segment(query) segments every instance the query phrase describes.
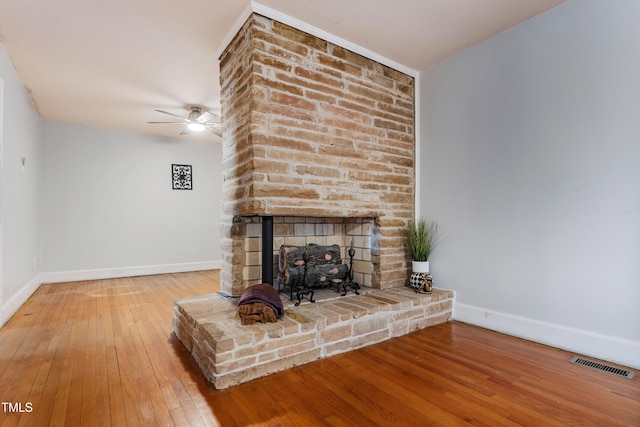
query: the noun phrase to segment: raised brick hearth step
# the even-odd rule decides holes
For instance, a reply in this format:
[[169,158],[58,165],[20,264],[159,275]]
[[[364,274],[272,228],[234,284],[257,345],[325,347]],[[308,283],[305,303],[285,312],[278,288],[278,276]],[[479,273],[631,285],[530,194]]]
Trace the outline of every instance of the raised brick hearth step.
[[353,295],[294,306],[285,299],[285,316],[276,323],[241,325],[240,320],[236,315],[236,305],[218,294],[210,294],[179,299],[174,302],[173,330],[178,338],[195,359],[205,376],[216,389],[222,389],[313,361],[410,333],[451,319],[454,292],[435,288],[432,294],[416,294],[413,289],[405,287],[370,291],[362,295]]

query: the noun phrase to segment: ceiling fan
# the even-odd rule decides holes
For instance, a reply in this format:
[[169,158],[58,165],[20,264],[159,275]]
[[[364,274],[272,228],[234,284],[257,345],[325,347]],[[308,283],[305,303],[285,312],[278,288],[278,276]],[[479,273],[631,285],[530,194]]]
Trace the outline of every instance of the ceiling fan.
[[208,111],[203,111],[203,107],[199,106],[190,106],[190,112],[187,117],[180,116],[163,110],[155,110],[155,111],[175,117],[179,118],[182,121],[164,122],[159,122],[155,121],[147,123],[154,124],[178,124],[186,126],[180,135],[190,134],[192,132],[201,132],[205,130],[209,130],[219,136],[222,136],[220,118],[216,115]]

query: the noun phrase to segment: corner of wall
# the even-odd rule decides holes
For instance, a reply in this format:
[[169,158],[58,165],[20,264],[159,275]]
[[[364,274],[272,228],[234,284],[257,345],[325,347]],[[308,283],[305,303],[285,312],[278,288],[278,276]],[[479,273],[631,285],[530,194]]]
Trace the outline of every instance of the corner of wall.
[[42,285],[41,275],[39,274],[31,280],[24,286],[20,288],[20,291],[15,294],[0,307],[0,327],[7,323],[9,320],[18,310],[36,291]]

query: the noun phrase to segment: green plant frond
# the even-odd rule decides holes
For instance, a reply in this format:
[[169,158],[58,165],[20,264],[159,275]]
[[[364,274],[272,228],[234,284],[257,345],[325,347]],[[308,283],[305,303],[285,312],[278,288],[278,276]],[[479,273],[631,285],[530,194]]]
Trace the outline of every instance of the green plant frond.
[[427,261],[433,250],[440,238],[438,227],[436,221],[427,221],[421,217],[417,222],[412,221],[408,222],[406,243],[411,257],[414,261]]

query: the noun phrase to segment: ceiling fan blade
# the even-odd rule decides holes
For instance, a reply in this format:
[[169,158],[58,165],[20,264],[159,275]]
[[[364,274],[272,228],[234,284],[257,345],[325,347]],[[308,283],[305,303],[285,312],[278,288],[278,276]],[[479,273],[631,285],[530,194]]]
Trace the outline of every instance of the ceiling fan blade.
[[202,125],[206,126],[219,127],[217,128],[221,127],[221,123],[219,122],[203,122]]
[[209,122],[219,122],[219,121],[218,117],[214,114],[210,112],[207,111],[203,113],[197,118],[197,122],[204,124],[206,124]]
[[185,118],[181,116],[165,111],[156,109],[155,111],[166,114],[176,117],[181,118],[179,119],[185,120]]
[[213,133],[221,137],[222,137],[222,132],[220,128],[218,127],[209,125],[205,125],[207,129],[211,131]]
[[146,123],[153,124],[178,124],[183,125],[186,123],[182,122],[163,122],[151,121],[153,122],[148,122]]
[[180,133],[179,135],[189,135],[191,133],[188,128],[184,127],[186,128],[181,132]]

